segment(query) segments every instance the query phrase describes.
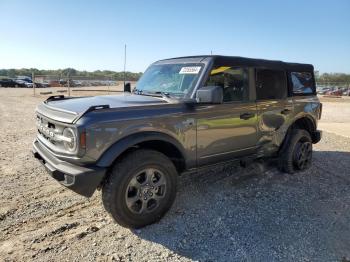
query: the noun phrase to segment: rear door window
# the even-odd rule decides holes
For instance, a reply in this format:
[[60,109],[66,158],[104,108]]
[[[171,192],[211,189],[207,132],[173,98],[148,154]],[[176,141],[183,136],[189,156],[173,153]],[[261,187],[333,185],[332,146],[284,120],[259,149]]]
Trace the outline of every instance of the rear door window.
[[291,79],[293,94],[298,95],[303,95],[314,94],[315,89],[313,76],[311,72],[291,72]]
[[281,70],[259,69],[257,69],[256,74],[256,86],[257,100],[268,100],[283,99],[287,97],[287,83],[286,72]]

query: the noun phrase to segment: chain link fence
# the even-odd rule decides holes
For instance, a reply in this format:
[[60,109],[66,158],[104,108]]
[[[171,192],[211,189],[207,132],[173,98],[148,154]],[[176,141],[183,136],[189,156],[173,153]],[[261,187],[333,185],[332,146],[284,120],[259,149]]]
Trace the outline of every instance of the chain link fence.
[[[110,94],[114,93],[123,92],[124,88],[124,81],[117,80],[113,78],[109,77],[95,77],[73,76],[51,75],[33,75],[32,79],[33,81],[33,89],[34,94],[42,94],[46,95],[51,94],[67,94],[68,96],[75,95],[79,96],[90,95],[93,93],[98,94]],[[132,87],[135,86],[136,81],[126,81],[130,82]]]
[[[42,94],[51,95],[66,94],[69,96],[79,96],[105,94],[111,94],[119,92],[123,92],[124,86],[124,81],[116,78],[103,76],[95,77],[60,75],[36,75],[33,73],[31,78],[27,76],[19,77],[20,76],[15,77],[18,78],[12,87],[28,87],[33,88],[33,94],[36,95]],[[316,81],[317,93],[321,95],[350,96],[350,82]],[[132,90],[137,81],[129,81],[126,78],[126,82],[130,82]]]

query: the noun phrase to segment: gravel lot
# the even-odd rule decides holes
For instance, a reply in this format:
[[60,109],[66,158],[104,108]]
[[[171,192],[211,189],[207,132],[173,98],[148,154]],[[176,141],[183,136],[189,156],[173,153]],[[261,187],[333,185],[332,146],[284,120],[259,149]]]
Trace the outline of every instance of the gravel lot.
[[[350,138],[326,132],[321,142],[314,147],[314,162],[311,170],[293,175],[280,174],[273,165],[256,163],[245,169],[232,166],[225,166],[199,174],[183,176],[180,180],[179,191],[174,205],[168,214],[158,223],[136,231],[123,228],[113,222],[103,209],[99,191],[90,199],[83,198],[61,186],[46,174],[43,168],[31,155],[31,144],[35,136],[34,107],[46,97],[33,97],[28,89],[0,89],[0,260],[7,261],[113,261],[243,261],[346,261],[350,259]],[[331,122],[327,115],[334,106],[343,117],[339,124],[350,120],[349,103],[324,102],[325,121]]]
[[340,99],[334,98],[326,98],[328,97],[322,99],[322,102],[325,109],[323,113],[322,120],[319,126],[320,128],[332,133],[344,136],[350,138],[350,97],[344,97]]

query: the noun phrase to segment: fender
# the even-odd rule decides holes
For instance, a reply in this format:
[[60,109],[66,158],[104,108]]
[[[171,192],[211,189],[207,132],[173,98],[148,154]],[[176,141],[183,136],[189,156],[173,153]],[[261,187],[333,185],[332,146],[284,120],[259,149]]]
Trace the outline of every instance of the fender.
[[111,166],[116,158],[129,148],[143,142],[155,140],[162,141],[170,143],[178,149],[186,160],[185,154],[186,156],[185,151],[181,143],[174,138],[166,134],[158,132],[152,131],[147,131],[149,132],[144,132],[133,134],[119,140],[107,149],[97,161],[96,164],[99,167],[107,167]]
[[316,131],[317,129],[317,122],[312,115],[304,113],[303,113],[296,115],[294,121],[290,124],[289,128],[294,125],[297,121],[303,118],[305,118],[312,122],[312,127],[313,131]]
[[287,141],[292,128],[298,120],[305,118],[309,120],[311,122],[312,126],[312,133],[310,134],[313,141],[313,143],[317,143],[320,139],[319,137],[319,139],[315,136],[319,135],[316,130],[317,129],[316,120],[309,114],[302,113],[302,114],[297,115],[292,123],[289,125],[284,137],[284,138],[280,146],[281,146],[281,148],[285,145]]

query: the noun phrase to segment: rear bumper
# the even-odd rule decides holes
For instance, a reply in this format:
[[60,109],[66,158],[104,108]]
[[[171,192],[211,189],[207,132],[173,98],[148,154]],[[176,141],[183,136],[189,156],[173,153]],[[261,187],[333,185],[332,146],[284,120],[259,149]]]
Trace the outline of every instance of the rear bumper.
[[322,135],[322,131],[318,130],[317,129],[314,133],[313,131],[312,137],[312,141],[314,144],[318,143],[321,139]]
[[49,174],[62,185],[72,190],[77,193],[86,197],[91,197],[96,189],[100,184],[106,173],[106,169],[98,167],[92,166],[86,167],[74,165],[70,163],[61,160],[51,154],[39,141],[35,140],[33,144],[33,150],[34,157],[40,161],[46,169]]

